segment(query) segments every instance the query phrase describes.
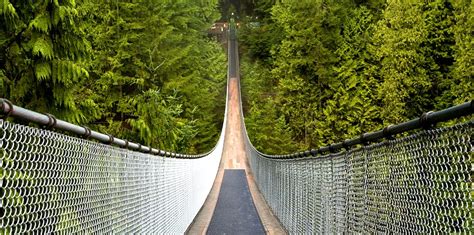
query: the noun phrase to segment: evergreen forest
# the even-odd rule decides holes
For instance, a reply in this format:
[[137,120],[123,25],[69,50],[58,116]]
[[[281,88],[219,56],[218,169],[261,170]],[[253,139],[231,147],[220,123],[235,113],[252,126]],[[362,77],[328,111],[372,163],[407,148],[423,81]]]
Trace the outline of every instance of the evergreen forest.
[[14,104],[39,112],[52,114],[61,119],[122,138],[170,151],[192,153],[202,153],[212,149],[217,140],[224,115],[227,62],[224,46],[206,33],[215,21],[228,21],[234,11],[239,27],[238,35],[241,53],[241,72],[246,126],[252,143],[258,150],[271,154],[281,154],[323,146],[414,118],[426,111],[442,109],[474,99],[474,0],[301,0],[132,0],[2,0],[0,6],[0,96],[11,100]]
[[50,113],[61,119],[122,138],[170,151],[200,153],[210,150],[215,144],[222,124],[225,101],[226,56],[221,44],[207,36],[207,31],[220,16],[216,0],[197,1],[193,0],[170,1],[166,0],[42,0],[34,1],[5,0],[0,2],[0,96],[9,99],[16,105],[44,113]]
[[423,112],[442,109],[474,99],[474,0],[432,0],[428,1],[414,0],[339,0],[335,1],[319,0],[294,1],[290,0],[254,0],[238,6],[228,5],[229,9],[238,9],[242,27],[239,31],[241,54],[241,72],[247,131],[253,144],[258,150],[271,154],[281,154],[321,147],[359,136],[363,133],[378,130],[390,124],[396,124],[420,117]]

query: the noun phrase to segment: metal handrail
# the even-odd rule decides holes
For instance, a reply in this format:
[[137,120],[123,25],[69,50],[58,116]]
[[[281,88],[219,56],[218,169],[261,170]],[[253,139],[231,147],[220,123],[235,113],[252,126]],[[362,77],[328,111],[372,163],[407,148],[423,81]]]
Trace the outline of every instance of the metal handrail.
[[319,154],[330,153],[336,153],[340,151],[349,149],[354,146],[379,141],[383,139],[391,139],[395,135],[422,128],[427,129],[431,128],[437,123],[442,122],[469,115],[474,113],[474,100],[442,110],[433,112],[433,111],[423,113],[420,117],[412,120],[395,125],[390,125],[377,131],[364,133],[356,138],[343,140],[344,141],[314,149],[282,155],[271,155],[260,152],[251,144],[252,148],[262,157],[274,159],[295,159],[309,157],[314,157]]
[[202,158],[208,155],[213,151],[215,147],[210,151],[206,153],[195,155],[170,152],[146,146],[126,140],[114,137],[108,134],[104,134],[90,129],[88,127],[76,125],[56,118],[50,114],[43,114],[20,107],[12,104],[9,100],[0,97],[0,111],[5,114],[3,118],[5,119],[9,117],[19,118],[30,122],[42,125],[47,127],[72,133],[80,136],[80,137],[93,139],[101,142],[105,144],[114,145],[124,148],[160,156],[173,158],[192,159]]

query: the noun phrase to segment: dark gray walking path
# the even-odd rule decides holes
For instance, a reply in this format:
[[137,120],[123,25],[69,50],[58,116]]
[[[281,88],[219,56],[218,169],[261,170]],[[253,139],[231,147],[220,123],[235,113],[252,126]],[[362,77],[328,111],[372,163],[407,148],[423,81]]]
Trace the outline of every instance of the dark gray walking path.
[[224,234],[265,234],[263,226],[258,215],[249,190],[245,170],[235,169],[226,169],[224,175],[222,184],[214,213],[207,231],[207,234],[211,235]]

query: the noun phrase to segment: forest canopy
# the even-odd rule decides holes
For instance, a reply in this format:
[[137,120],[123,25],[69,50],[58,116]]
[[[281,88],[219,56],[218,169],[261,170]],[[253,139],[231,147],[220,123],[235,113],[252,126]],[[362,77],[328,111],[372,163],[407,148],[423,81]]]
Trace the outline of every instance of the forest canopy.
[[245,102],[246,124],[251,142],[261,151],[272,154],[280,154],[319,147],[358,136],[363,133],[380,129],[386,126],[419,117],[423,112],[442,109],[474,99],[474,0],[432,0],[428,1],[414,0],[390,1],[378,0],[361,1],[345,0],[336,1],[314,0],[297,1],[287,0],[255,0],[242,3],[247,5],[234,8],[243,10],[238,14],[243,23],[239,35],[242,54],[242,80]]
[[226,64],[225,52],[216,41],[208,38],[206,31],[220,16],[217,6],[217,0],[201,1],[188,0],[172,1],[165,0],[109,1],[102,0],[24,1],[6,0],[0,2],[0,96],[9,99],[15,104],[35,111],[52,114],[59,118],[119,137],[166,150],[191,153],[200,153],[210,150],[216,143],[223,118]]
[[201,1],[189,0],[171,1],[167,0],[107,1],[103,0],[25,1],[4,0],[0,2],[0,95],[25,108],[54,115],[59,118],[122,138],[170,151],[200,153],[210,150],[216,142],[222,122],[225,99],[226,56],[221,44],[208,37],[206,32],[216,20],[227,20],[233,11],[241,25],[239,32],[245,120],[252,143],[264,153],[279,154],[319,147],[417,117],[425,111],[438,110],[473,99],[474,57],[474,2],[465,0],[400,0],[336,1],[314,0],[211,0]]

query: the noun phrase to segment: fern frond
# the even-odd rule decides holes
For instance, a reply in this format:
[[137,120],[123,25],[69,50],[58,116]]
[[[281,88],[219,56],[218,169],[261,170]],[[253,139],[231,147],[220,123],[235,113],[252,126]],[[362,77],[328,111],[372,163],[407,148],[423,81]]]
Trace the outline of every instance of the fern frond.
[[84,76],[85,78],[89,78],[89,73],[88,72],[85,68],[81,68],[81,76]]
[[49,30],[51,27],[51,22],[50,17],[44,14],[42,14],[37,16],[30,22],[29,27],[32,28],[33,28],[42,32],[45,33],[49,32]]
[[33,44],[33,54],[36,55],[40,55],[45,58],[49,60],[51,60],[53,57],[53,47],[52,42],[50,38],[46,36],[36,38]]
[[37,64],[35,67],[35,74],[37,79],[41,81],[41,80],[45,80],[49,78],[50,78],[51,74],[51,67],[50,63],[46,62],[42,62],[44,63]]
[[7,0],[0,0],[0,15],[4,15],[10,17],[10,18],[14,18],[18,17],[16,10],[12,4]]
[[55,73],[53,76],[53,80],[55,83],[64,84],[65,86],[69,86],[87,77],[88,77],[88,73],[86,69],[84,69],[81,65],[69,60],[58,60],[54,62],[53,61],[53,66]]

